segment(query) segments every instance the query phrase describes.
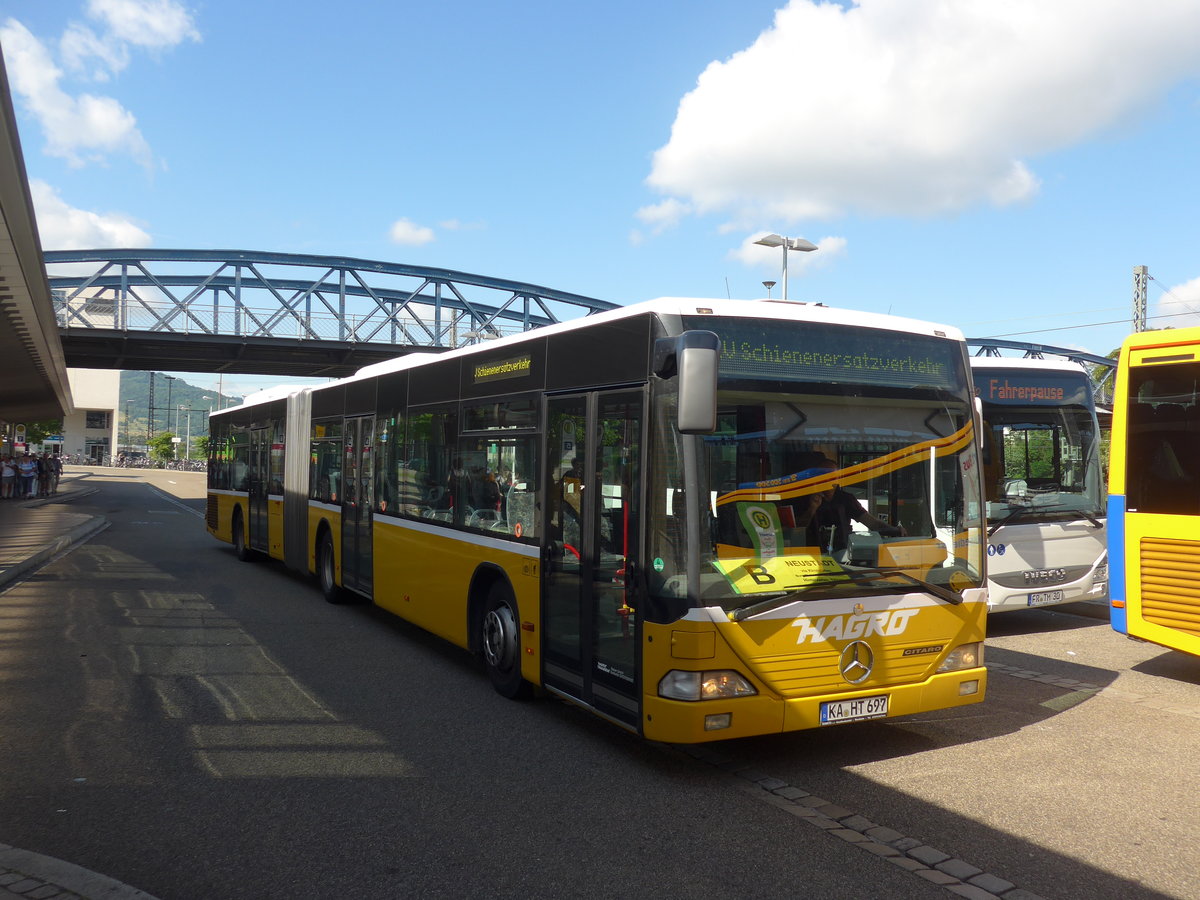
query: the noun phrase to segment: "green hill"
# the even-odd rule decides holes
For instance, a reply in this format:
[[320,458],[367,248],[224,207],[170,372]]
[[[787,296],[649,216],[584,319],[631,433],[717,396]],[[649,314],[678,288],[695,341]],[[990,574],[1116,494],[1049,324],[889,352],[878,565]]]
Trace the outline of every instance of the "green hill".
[[[219,395],[215,389],[195,386],[178,377],[169,379],[164,374],[139,371],[122,371],[120,379],[119,403],[116,413],[121,443],[144,443],[148,433],[152,435],[164,432],[185,436],[188,432],[189,408],[191,437],[207,436],[207,411],[239,404],[241,396]],[[150,388],[152,375],[154,387],[153,411],[150,402]]]

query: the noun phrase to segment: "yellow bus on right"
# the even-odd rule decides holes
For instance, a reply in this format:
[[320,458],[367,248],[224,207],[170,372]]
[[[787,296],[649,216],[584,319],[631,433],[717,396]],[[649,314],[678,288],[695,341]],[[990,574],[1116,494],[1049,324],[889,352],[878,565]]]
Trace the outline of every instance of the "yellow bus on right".
[[1200,327],[1136,333],[1125,340],[1121,350],[1114,395],[1109,477],[1108,528],[1110,575],[1110,622],[1118,633],[1200,656]]

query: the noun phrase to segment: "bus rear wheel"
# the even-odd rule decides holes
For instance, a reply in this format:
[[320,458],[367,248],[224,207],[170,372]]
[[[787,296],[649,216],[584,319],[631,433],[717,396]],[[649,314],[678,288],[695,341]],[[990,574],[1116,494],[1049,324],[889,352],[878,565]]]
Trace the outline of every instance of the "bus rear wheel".
[[507,586],[496,582],[489,590],[481,623],[480,642],[485,667],[495,689],[500,694],[511,699],[521,699],[532,695],[532,686],[521,677],[521,663],[520,629],[515,600]]
[[327,602],[336,604],[341,603],[344,595],[342,590],[336,581],[336,565],[333,541],[330,531],[324,531],[317,546],[316,565],[318,579],[322,593]]
[[240,508],[234,513],[232,528],[232,541],[237,558],[241,561],[248,561],[253,559],[254,553],[247,544],[243,517]]

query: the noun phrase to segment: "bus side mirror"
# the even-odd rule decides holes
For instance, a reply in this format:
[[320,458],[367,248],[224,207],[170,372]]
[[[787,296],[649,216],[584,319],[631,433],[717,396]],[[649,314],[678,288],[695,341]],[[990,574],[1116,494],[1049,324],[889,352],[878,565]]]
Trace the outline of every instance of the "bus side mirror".
[[974,422],[976,434],[976,442],[981,451],[986,451],[988,446],[985,439],[983,409],[982,399],[978,396],[974,396]]
[[674,338],[660,339],[655,343],[654,374],[664,378],[677,377],[677,427],[681,434],[705,434],[715,432],[717,415],[717,379],[721,340],[715,333],[707,331],[688,331]]

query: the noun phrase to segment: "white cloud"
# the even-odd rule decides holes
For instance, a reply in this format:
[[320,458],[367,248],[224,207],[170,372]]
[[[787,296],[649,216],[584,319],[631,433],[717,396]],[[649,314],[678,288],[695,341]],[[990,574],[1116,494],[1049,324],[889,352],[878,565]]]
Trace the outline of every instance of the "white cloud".
[[1026,159],[1076,143],[1131,117],[1179,79],[1200,72],[1200,4],[1190,0],[1135,4],[1071,0],[1010,0],[1004,3],[947,3],[942,0],[862,0],[850,6],[792,0],[750,47],[726,60],[711,63],[679,106],[669,142],[656,152],[647,184],[701,214],[720,212],[741,222],[791,222],[846,214],[936,215],[989,203],[1001,206],[1028,200],[1037,194],[1039,182]]
[[472,231],[485,230],[487,226],[484,222],[479,221],[471,222],[466,222],[456,219],[448,219],[438,223],[442,229],[450,231]]
[[174,0],[90,0],[88,14],[103,25],[103,34],[99,35],[89,26],[76,22],[69,24],[60,41],[60,51],[64,65],[71,71],[97,81],[107,81],[130,65],[130,46],[156,53],[174,47],[186,40],[198,41],[202,38],[194,25],[190,12]]
[[1200,277],[1170,288],[1155,304],[1149,315],[1149,328],[1179,328],[1200,325]]
[[[94,81],[105,82],[128,66],[130,57],[127,47],[119,42],[102,40],[88,27],[75,23],[70,23],[59,42],[60,55],[64,64],[70,71],[78,73]],[[94,60],[95,68],[90,67]]]
[[[846,253],[847,241],[844,237],[828,236],[812,242],[817,245],[818,250],[803,252],[790,251],[788,259],[789,279],[810,269],[823,267]],[[759,245],[754,242],[764,236],[767,232],[758,232],[745,238],[740,246],[728,253],[728,258],[739,261],[748,266],[765,271],[782,272],[782,248]]]
[[106,154],[126,152],[143,165],[151,165],[150,149],[137,126],[135,117],[113,98],[86,94],[72,97],[58,86],[63,73],[53,62],[45,46],[19,22],[10,18],[0,29],[0,42],[4,47],[7,66],[14,92],[20,95],[41,125],[47,141],[45,150],[48,154],[65,159],[73,166],[83,166],[86,162],[102,160]]
[[87,13],[105,24],[112,39],[150,50],[170,49],[186,40],[200,41],[200,35],[188,10],[175,0],[90,0]]
[[[0,26],[0,36],[14,93],[20,96],[45,133],[47,154],[65,159],[72,167],[100,161],[113,154],[127,154],[148,168],[153,164],[150,148],[137,125],[136,117],[114,98],[86,93],[73,94],[63,87],[64,73],[45,44],[13,17]],[[105,83],[130,64],[130,47],[157,53],[188,40],[200,40],[189,11],[176,0],[90,0],[87,12],[103,26],[100,35],[87,25],[71,22],[57,44],[61,60],[68,73]]]
[[406,246],[420,246],[431,242],[436,239],[433,230],[426,226],[418,225],[405,218],[401,218],[390,227],[389,237],[393,243]]
[[656,204],[640,208],[635,214],[638,219],[651,228],[653,234],[659,234],[668,229],[674,227],[687,215],[691,213],[691,206],[674,198],[669,198]]
[[151,236],[126,217],[114,214],[103,215],[75,208],[63,201],[53,188],[41,180],[33,179],[30,184],[39,234],[43,249],[48,250],[90,249],[110,247],[131,248],[151,246]]

